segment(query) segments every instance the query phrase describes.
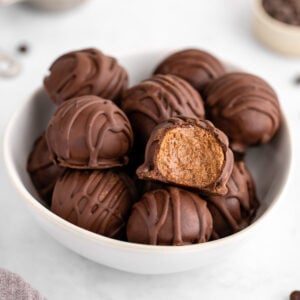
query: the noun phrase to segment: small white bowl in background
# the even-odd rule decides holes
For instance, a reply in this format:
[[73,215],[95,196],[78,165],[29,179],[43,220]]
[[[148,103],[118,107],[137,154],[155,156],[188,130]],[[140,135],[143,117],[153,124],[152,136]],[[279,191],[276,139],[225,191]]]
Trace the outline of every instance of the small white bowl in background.
[[70,9],[77,6],[83,2],[85,0],[0,0],[0,6],[3,5],[9,5],[21,2],[27,2],[32,5],[40,9],[51,11],[62,11]]
[[296,26],[284,23],[270,16],[265,10],[262,3],[262,0],[254,0],[253,11],[253,29],[255,34],[259,40],[270,48],[278,52],[282,53],[286,55],[296,56],[300,56],[300,26]]
[[[188,270],[206,265],[218,263],[236,250],[240,246],[252,242],[251,238],[256,232],[273,210],[274,206],[281,198],[289,173],[291,161],[291,144],[288,126],[284,117],[281,128],[276,137],[269,144],[253,148],[247,153],[246,162],[254,177],[257,187],[257,193],[261,204],[254,223],[242,231],[222,239],[205,243],[185,246],[155,246],[129,243],[108,238],[78,227],[66,221],[54,214],[48,209],[42,205],[26,170],[27,159],[33,145],[34,140],[43,132],[54,109],[54,105],[41,90],[33,95],[28,97],[10,121],[7,127],[4,138],[4,159],[10,177],[20,195],[20,200],[25,202],[32,215],[43,228],[58,241],[70,249],[85,257],[103,265],[130,272],[145,274],[156,274],[171,273]],[[122,57],[118,60],[128,71],[132,84],[149,77],[155,66],[170,52],[162,51],[138,53]]]

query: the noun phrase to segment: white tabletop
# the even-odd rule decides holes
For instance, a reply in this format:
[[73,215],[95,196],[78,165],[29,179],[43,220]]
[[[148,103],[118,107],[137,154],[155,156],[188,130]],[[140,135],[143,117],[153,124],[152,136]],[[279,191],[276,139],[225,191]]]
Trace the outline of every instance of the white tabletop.
[[[133,0],[107,0],[101,1],[91,0],[84,5],[72,11],[58,14],[37,11],[23,5],[0,8],[0,49],[17,57],[22,65],[22,72],[18,77],[11,79],[0,79],[0,128],[2,133],[9,118],[27,96],[40,84],[52,60],[66,51],[91,46],[97,47],[108,53],[116,56],[133,51],[158,48],[175,48],[195,46],[209,50],[226,60],[233,62],[247,70],[265,78],[274,86],[280,97],[282,106],[290,121],[294,144],[293,175],[300,169],[300,137],[297,131],[300,127],[300,85],[293,84],[293,79],[300,74],[300,60],[284,57],[273,53],[258,43],[251,32],[251,1],[231,0],[190,1],[182,0],[147,1]],[[159,276],[142,276],[121,272],[98,265],[73,253],[59,244],[38,227],[9,181],[1,158],[0,175],[0,266],[18,273],[49,299],[243,299],[287,299],[291,291],[300,288],[300,185],[297,181],[297,176],[292,177],[288,193],[255,238],[255,242],[248,247],[239,249],[232,258],[225,257],[223,262],[205,268],[178,274]],[[29,52],[22,55],[16,53],[16,47],[23,42],[29,46]]]

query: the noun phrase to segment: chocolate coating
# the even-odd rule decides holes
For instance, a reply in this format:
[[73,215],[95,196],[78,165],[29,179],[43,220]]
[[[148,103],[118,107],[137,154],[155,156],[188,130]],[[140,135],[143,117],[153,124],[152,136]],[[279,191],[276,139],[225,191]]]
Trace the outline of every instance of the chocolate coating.
[[57,180],[62,174],[64,172],[64,168],[54,164],[50,158],[50,154],[49,152],[44,134],[36,140],[34,144],[31,152],[28,159],[27,166],[27,170],[30,175],[32,182],[41,198],[45,201],[46,204],[50,205],[54,186]]
[[57,182],[54,189],[51,210],[56,214],[66,220],[78,226],[105,236],[115,238],[121,236],[125,226],[131,207],[135,200],[136,196],[136,190],[130,178],[123,173],[119,173],[109,170],[82,171],[76,170],[67,170],[64,174]]
[[183,115],[201,118],[204,118],[205,113],[202,99],[195,89],[182,79],[172,75],[156,75],[147,80],[146,80],[126,91],[122,103],[122,108],[126,113],[130,120],[137,140],[140,141],[145,146],[154,127],[158,124],[176,115]]
[[153,131],[147,145],[145,155],[145,162],[137,170],[137,174],[140,179],[145,179],[156,180],[168,183],[196,189],[204,193],[213,194],[227,194],[226,184],[231,174],[233,166],[233,154],[229,147],[227,137],[209,121],[196,119],[183,116],[178,116],[159,124]]
[[253,75],[245,73],[229,73],[217,79],[211,83],[205,91],[207,108],[209,117],[215,125],[227,134],[229,138],[231,148],[237,152],[244,152],[248,146],[269,142],[277,131],[280,125],[281,115],[279,103],[275,91],[262,79]]
[[212,218],[208,209],[205,201],[195,194],[185,190],[174,187],[167,187],[169,188],[154,190],[144,194],[141,200],[134,205],[127,224],[127,237],[129,242],[157,245],[185,245],[205,242],[209,240],[212,230]]
[[227,184],[228,193],[224,196],[212,196],[205,198],[208,202],[208,207],[212,215],[214,227],[213,230],[212,238],[216,239],[224,237],[239,231],[243,229],[249,225],[253,219],[259,205],[256,195],[255,185],[251,175],[244,162],[240,161],[235,163],[231,176]]
[[56,104],[60,104],[64,101],[76,97],[87,95],[94,95],[117,102],[122,95],[123,91],[127,88],[128,82],[128,75],[124,68],[119,65],[115,58],[104,55],[103,53],[96,49],[91,48],[70,52],[59,57],[50,67],[50,73],[44,80],[44,85],[46,90],[50,97]]
[[154,74],[172,74],[177,76],[185,80],[190,83],[193,87],[201,93],[208,83],[222,75],[225,74],[225,69],[221,62],[215,57],[207,52],[197,49],[187,49],[175,53],[169,56],[161,62],[154,72]]
[[50,120],[46,133],[47,141],[52,159],[62,166],[81,169],[102,169],[125,165],[128,161],[128,155],[133,143],[133,133],[129,121],[124,113],[111,101],[94,96],[84,96],[72,99],[63,103],[59,106]]

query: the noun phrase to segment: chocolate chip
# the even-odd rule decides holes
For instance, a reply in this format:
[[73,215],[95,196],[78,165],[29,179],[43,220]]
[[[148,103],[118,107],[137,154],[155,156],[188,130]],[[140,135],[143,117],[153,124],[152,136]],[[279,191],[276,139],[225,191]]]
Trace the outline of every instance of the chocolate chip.
[[25,44],[20,44],[17,48],[17,50],[18,52],[23,54],[27,53],[29,49],[27,45]]
[[290,295],[290,300],[300,300],[300,291],[293,291]]

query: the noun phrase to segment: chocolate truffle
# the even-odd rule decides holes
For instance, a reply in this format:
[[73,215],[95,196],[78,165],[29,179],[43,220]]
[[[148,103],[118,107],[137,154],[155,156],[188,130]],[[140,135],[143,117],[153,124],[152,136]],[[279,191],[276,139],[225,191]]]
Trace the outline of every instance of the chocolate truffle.
[[211,83],[205,91],[207,108],[209,117],[216,126],[226,133],[229,138],[231,148],[237,152],[244,152],[248,146],[269,142],[277,131],[280,125],[281,115],[279,103],[275,91],[262,79],[253,75],[245,73],[229,73],[217,79]]
[[46,90],[50,97],[56,104],[60,104],[64,101],[76,97],[87,95],[95,95],[100,97],[118,102],[123,92],[127,88],[128,82],[128,78],[127,73],[124,68],[120,66],[114,58],[104,55],[103,53],[96,49],[91,48],[70,52],[60,57],[54,62],[50,68],[50,73],[44,80],[44,85]]
[[148,142],[145,154],[145,162],[137,170],[137,174],[140,179],[151,179],[192,188],[202,191],[203,193],[226,194],[227,192],[226,184],[231,174],[233,166],[233,154],[228,145],[228,139],[221,131],[214,127],[212,123],[206,120],[200,120],[198,119],[181,116],[172,118],[160,124],[154,129]]
[[211,235],[212,229],[212,218],[205,201],[195,194],[185,190],[175,187],[167,187],[169,188],[154,190],[144,194],[141,200],[134,205],[127,224],[127,237],[129,242],[157,245],[176,245],[176,246],[189,244],[202,243],[208,241]]
[[122,108],[126,113],[130,120],[137,140],[144,146],[145,146],[154,127],[158,124],[176,115],[183,115],[201,118],[205,115],[202,98],[192,86],[183,80],[173,75],[156,75],[147,80],[146,80],[126,91],[122,103]]
[[259,204],[256,195],[254,182],[251,175],[244,162],[240,161],[235,163],[231,176],[227,184],[228,193],[224,196],[211,196],[206,198],[208,202],[208,206],[213,218],[213,231],[212,238],[216,239],[224,237],[239,231],[248,226],[254,217]]
[[129,177],[123,173],[117,173],[116,171],[106,170],[83,171],[77,170],[67,170],[64,174],[57,182],[54,189],[51,210],[56,214],[66,220],[78,226],[105,236],[115,238],[119,237],[125,229],[125,225],[132,205],[135,201],[136,193],[135,187]]
[[225,73],[225,69],[221,62],[217,58],[206,52],[201,50],[195,49],[187,49],[175,53],[169,56],[161,62],[154,72],[156,74],[172,74],[177,76],[185,80],[190,83],[193,87],[201,93],[208,83],[217,78]]
[[54,186],[58,178],[63,174],[64,168],[54,164],[50,158],[50,154],[47,145],[44,134],[35,141],[32,151],[29,156],[27,164],[27,169],[30,175],[32,182],[41,198],[44,200],[47,205],[50,205]]
[[133,143],[133,133],[129,121],[124,113],[111,101],[94,96],[83,96],[78,98],[70,99],[59,106],[50,120],[46,133],[47,142],[53,160],[62,166],[81,169],[102,169],[125,165],[128,161],[128,154]]

